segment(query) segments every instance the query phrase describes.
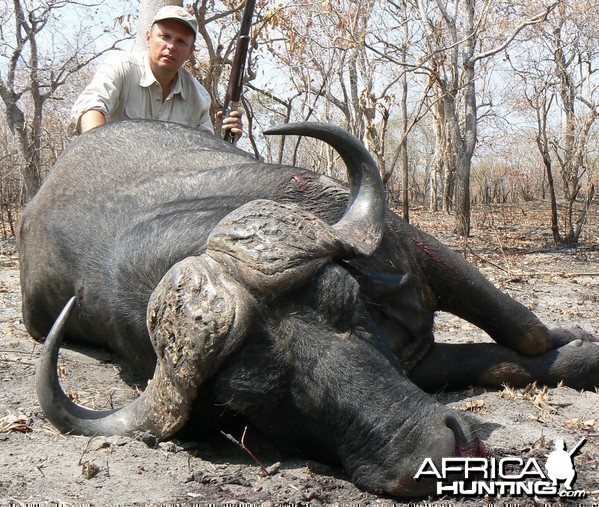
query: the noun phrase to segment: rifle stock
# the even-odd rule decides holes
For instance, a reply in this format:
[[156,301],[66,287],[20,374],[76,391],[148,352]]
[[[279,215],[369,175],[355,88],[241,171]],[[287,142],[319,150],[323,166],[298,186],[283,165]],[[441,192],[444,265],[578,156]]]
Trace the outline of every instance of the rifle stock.
[[[250,31],[255,3],[255,0],[246,0],[240,29],[228,85],[223,107],[222,120],[228,117],[231,112],[239,109],[243,84],[243,80],[250,40]],[[223,136],[224,140],[234,144],[238,138],[229,130],[225,130]]]

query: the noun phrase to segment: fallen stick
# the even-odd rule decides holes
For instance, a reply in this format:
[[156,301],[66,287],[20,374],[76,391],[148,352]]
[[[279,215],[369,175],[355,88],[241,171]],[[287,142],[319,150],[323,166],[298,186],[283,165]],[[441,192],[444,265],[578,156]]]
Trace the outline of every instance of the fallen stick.
[[245,439],[248,428],[247,425],[244,429],[243,434],[240,440],[235,439],[232,435],[225,433],[221,431],[221,433],[229,440],[234,443],[250,456],[259,467],[266,476],[270,476],[271,475],[265,467],[245,444]]

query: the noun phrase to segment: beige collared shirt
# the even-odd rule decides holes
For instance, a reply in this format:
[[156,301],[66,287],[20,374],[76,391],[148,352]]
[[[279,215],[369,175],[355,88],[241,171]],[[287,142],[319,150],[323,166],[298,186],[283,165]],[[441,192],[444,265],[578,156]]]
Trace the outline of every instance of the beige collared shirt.
[[146,52],[119,52],[109,56],[99,68],[92,80],[73,105],[71,129],[80,134],[80,118],[86,111],[97,110],[103,113],[107,122],[128,119],[150,119],[175,122],[213,133],[213,127],[209,114],[211,99],[206,89],[184,69],[180,69],[170,93],[166,100],[162,102],[162,89],[151,71]]

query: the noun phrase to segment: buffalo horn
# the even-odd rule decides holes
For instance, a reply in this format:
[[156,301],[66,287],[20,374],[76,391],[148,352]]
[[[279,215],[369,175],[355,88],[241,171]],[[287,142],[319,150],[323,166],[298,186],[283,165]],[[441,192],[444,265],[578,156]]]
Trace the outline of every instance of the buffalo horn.
[[203,381],[217,369],[225,358],[242,343],[253,304],[250,296],[232,280],[224,280],[220,267],[208,257],[188,257],[175,265],[163,278],[152,295],[148,308],[148,327],[158,359],[153,377],[140,397],[125,407],[116,410],[96,411],[77,405],[62,391],[57,372],[58,353],[67,321],[75,305],[75,297],[69,301],[52,327],[39,360],[36,373],[36,387],[39,401],[45,415],[61,432],[71,432],[84,435],[125,435],[151,442],[160,441],[172,436],[188,419],[192,404]]
[[342,128],[325,123],[307,122],[299,122],[274,127],[263,132],[267,134],[308,136],[324,141],[337,151],[346,165],[350,190],[350,196],[347,210],[338,223],[333,226],[340,239],[353,254],[370,255],[375,251],[381,241],[384,229],[385,214],[386,210],[384,189],[377,166],[371,156],[362,143]]

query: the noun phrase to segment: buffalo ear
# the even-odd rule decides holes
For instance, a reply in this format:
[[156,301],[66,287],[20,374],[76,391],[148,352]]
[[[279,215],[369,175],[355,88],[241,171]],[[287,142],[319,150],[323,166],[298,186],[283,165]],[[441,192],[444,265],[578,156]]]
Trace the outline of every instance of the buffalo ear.
[[317,313],[321,319],[330,325],[338,332],[344,332],[349,330],[357,324],[361,314],[360,307],[361,303],[360,296],[360,287],[357,281],[344,269],[340,266],[335,264],[329,264],[321,270],[312,285],[312,289],[308,297],[308,302]]
[[421,283],[418,277],[410,273],[400,274],[393,274],[370,272],[352,265],[347,268],[360,284],[362,297],[368,309],[373,316],[379,329],[383,331],[392,350],[400,359],[404,367],[409,371],[423,358],[434,341],[433,328],[433,312],[423,305],[420,298],[421,290]]

